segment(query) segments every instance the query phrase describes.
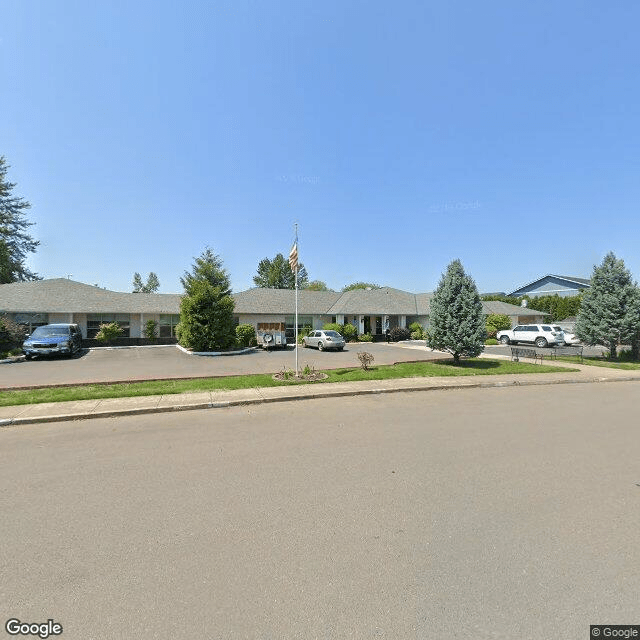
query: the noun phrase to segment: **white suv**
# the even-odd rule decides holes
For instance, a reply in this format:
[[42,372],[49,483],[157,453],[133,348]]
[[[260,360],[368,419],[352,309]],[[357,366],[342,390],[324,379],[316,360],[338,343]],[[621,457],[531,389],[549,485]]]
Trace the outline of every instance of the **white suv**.
[[556,331],[551,325],[519,325],[511,330],[498,331],[496,338],[503,344],[533,343],[539,348],[564,344],[564,335],[562,331]]

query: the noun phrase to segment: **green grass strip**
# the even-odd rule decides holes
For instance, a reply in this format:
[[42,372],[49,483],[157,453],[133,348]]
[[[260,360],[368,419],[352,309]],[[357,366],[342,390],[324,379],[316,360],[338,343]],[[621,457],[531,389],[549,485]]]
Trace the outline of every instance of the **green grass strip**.
[[402,378],[488,375],[495,374],[521,374],[578,371],[570,368],[499,360],[481,359],[462,360],[457,366],[451,361],[427,362],[414,362],[377,366],[368,371],[357,368],[327,370],[328,378],[324,381],[312,383],[302,381],[290,382],[275,381],[270,374],[260,374],[170,381],[166,380],[117,384],[104,384],[9,391],[0,393],[0,406],[5,406],[96,399],[176,394],[180,393],[282,386],[297,384],[314,384]]
[[[582,364],[625,370],[636,370],[640,369],[640,362],[628,362],[608,360],[608,359],[595,356],[584,356]],[[557,358],[560,360],[575,363],[580,363],[580,358],[573,356],[562,356]]]

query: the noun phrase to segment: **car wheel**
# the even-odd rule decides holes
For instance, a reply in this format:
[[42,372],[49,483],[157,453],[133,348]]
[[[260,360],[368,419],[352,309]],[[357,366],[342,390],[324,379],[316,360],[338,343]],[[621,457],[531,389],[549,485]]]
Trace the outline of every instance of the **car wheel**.
[[339,346],[338,351],[343,351],[344,347],[340,347]]
[[509,337],[505,335],[500,338],[500,342],[504,345],[508,345],[509,343]]
[[28,361],[33,359],[33,356],[30,354],[25,354],[25,360],[27,360]]
[[322,342],[318,342],[318,349],[319,351],[323,351],[324,349],[323,343]]
[[538,337],[535,341],[535,345],[540,348],[544,348],[548,346],[548,344],[547,340],[543,337]]

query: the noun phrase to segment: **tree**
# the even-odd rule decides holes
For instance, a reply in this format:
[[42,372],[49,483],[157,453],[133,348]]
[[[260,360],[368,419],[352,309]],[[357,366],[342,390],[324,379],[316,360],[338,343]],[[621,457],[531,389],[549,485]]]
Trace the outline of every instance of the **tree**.
[[466,274],[460,261],[453,260],[443,275],[431,301],[430,314],[429,346],[433,349],[450,352],[453,356],[454,362],[458,363],[461,356],[476,357],[483,351],[486,331],[482,303],[474,280]]
[[317,291],[330,291],[325,282],[319,280],[315,280],[310,282],[304,287],[308,290]]
[[25,231],[35,223],[26,221],[25,211],[31,207],[30,203],[20,197],[12,196],[12,190],[16,185],[7,181],[6,176],[9,167],[6,163],[4,156],[0,156],[0,284],[9,282],[37,280],[38,276],[26,267],[25,262],[27,255],[34,252],[40,241],[35,240]]
[[633,344],[640,329],[640,304],[638,287],[632,280],[631,272],[624,266],[624,261],[616,258],[613,252],[608,252],[601,265],[595,266],[591,280],[591,288],[585,291],[576,323],[576,334],[584,342],[589,345],[603,344],[609,346],[611,359],[617,358],[617,346],[621,343]]
[[144,284],[139,273],[135,271],[133,279],[133,292],[136,293],[142,292],[143,293],[156,293],[160,286],[160,283],[157,274],[151,271],[148,275],[146,284]]
[[234,299],[229,295],[224,293],[220,287],[215,287],[207,279],[193,280],[189,287],[189,293],[182,298],[180,309],[180,320],[177,331],[180,344],[195,351],[209,352],[227,348],[233,346],[236,341],[236,335],[233,316],[234,306]]
[[[295,275],[291,268],[287,259],[280,252],[272,260],[265,258],[259,262],[257,273],[253,280],[257,287],[264,288],[287,289],[295,289]],[[308,281],[308,275],[303,263],[298,263],[298,288],[306,288]]]
[[195,259],[191,273],[186,271],[180,280],[188,296],[196,283],[206,281],[213,287],[219,288],[222,296],[228,296],[231,292],[231,287],[228,272],[222,267],[222,259],[214,254],[210,248],[206,247],[205,251],[201,255]]
[[486,317],[485,326],[488,338],[496,338],[497,331],[503,330],[511,328],[511,320],[507,315],[501,314],[490,314]]
[[378,289],[382,288],[380,285],[372,283],[362,282],[356,282],[346,285],[342,288],[342,292],[358,289]]

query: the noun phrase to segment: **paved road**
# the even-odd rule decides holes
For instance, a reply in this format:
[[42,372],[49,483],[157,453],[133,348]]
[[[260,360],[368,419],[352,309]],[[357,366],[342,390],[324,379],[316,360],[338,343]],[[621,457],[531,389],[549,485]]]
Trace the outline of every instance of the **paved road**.
[[[57,357],[39,359],[0,366],[0,389],[15,386],[54,384],[68,384],[93,381],[102,382],[121,380],[231,375],[258,373],[274,373],[295,366],[294,349],[264,351],[260,350],[236,356],[204,357],[187,355],[173,346],[148,348],[114,349],[98,349],[84,352],[81,356],[70,359]],[[426,349],[404,349],[396,344],[348,344],[343,352],[320,352],[314,349],[299,349],[299,362],[301,367],[308,363],[318,369],[360,366],[356,353],[362,349],[374,353],[376,364],[391,364],[398,361],[408,361],[432,359],[446,357]]]
[[640,622],[640,508],[640,439],[637,432],[637,383],[606,384],[449,391],[309,401],[201,412],[0,429],[0,540],[0,611],[27,622],[53,618],[64,626],[64,639],[197,638],[509,639],[586,640],[590,624]]

